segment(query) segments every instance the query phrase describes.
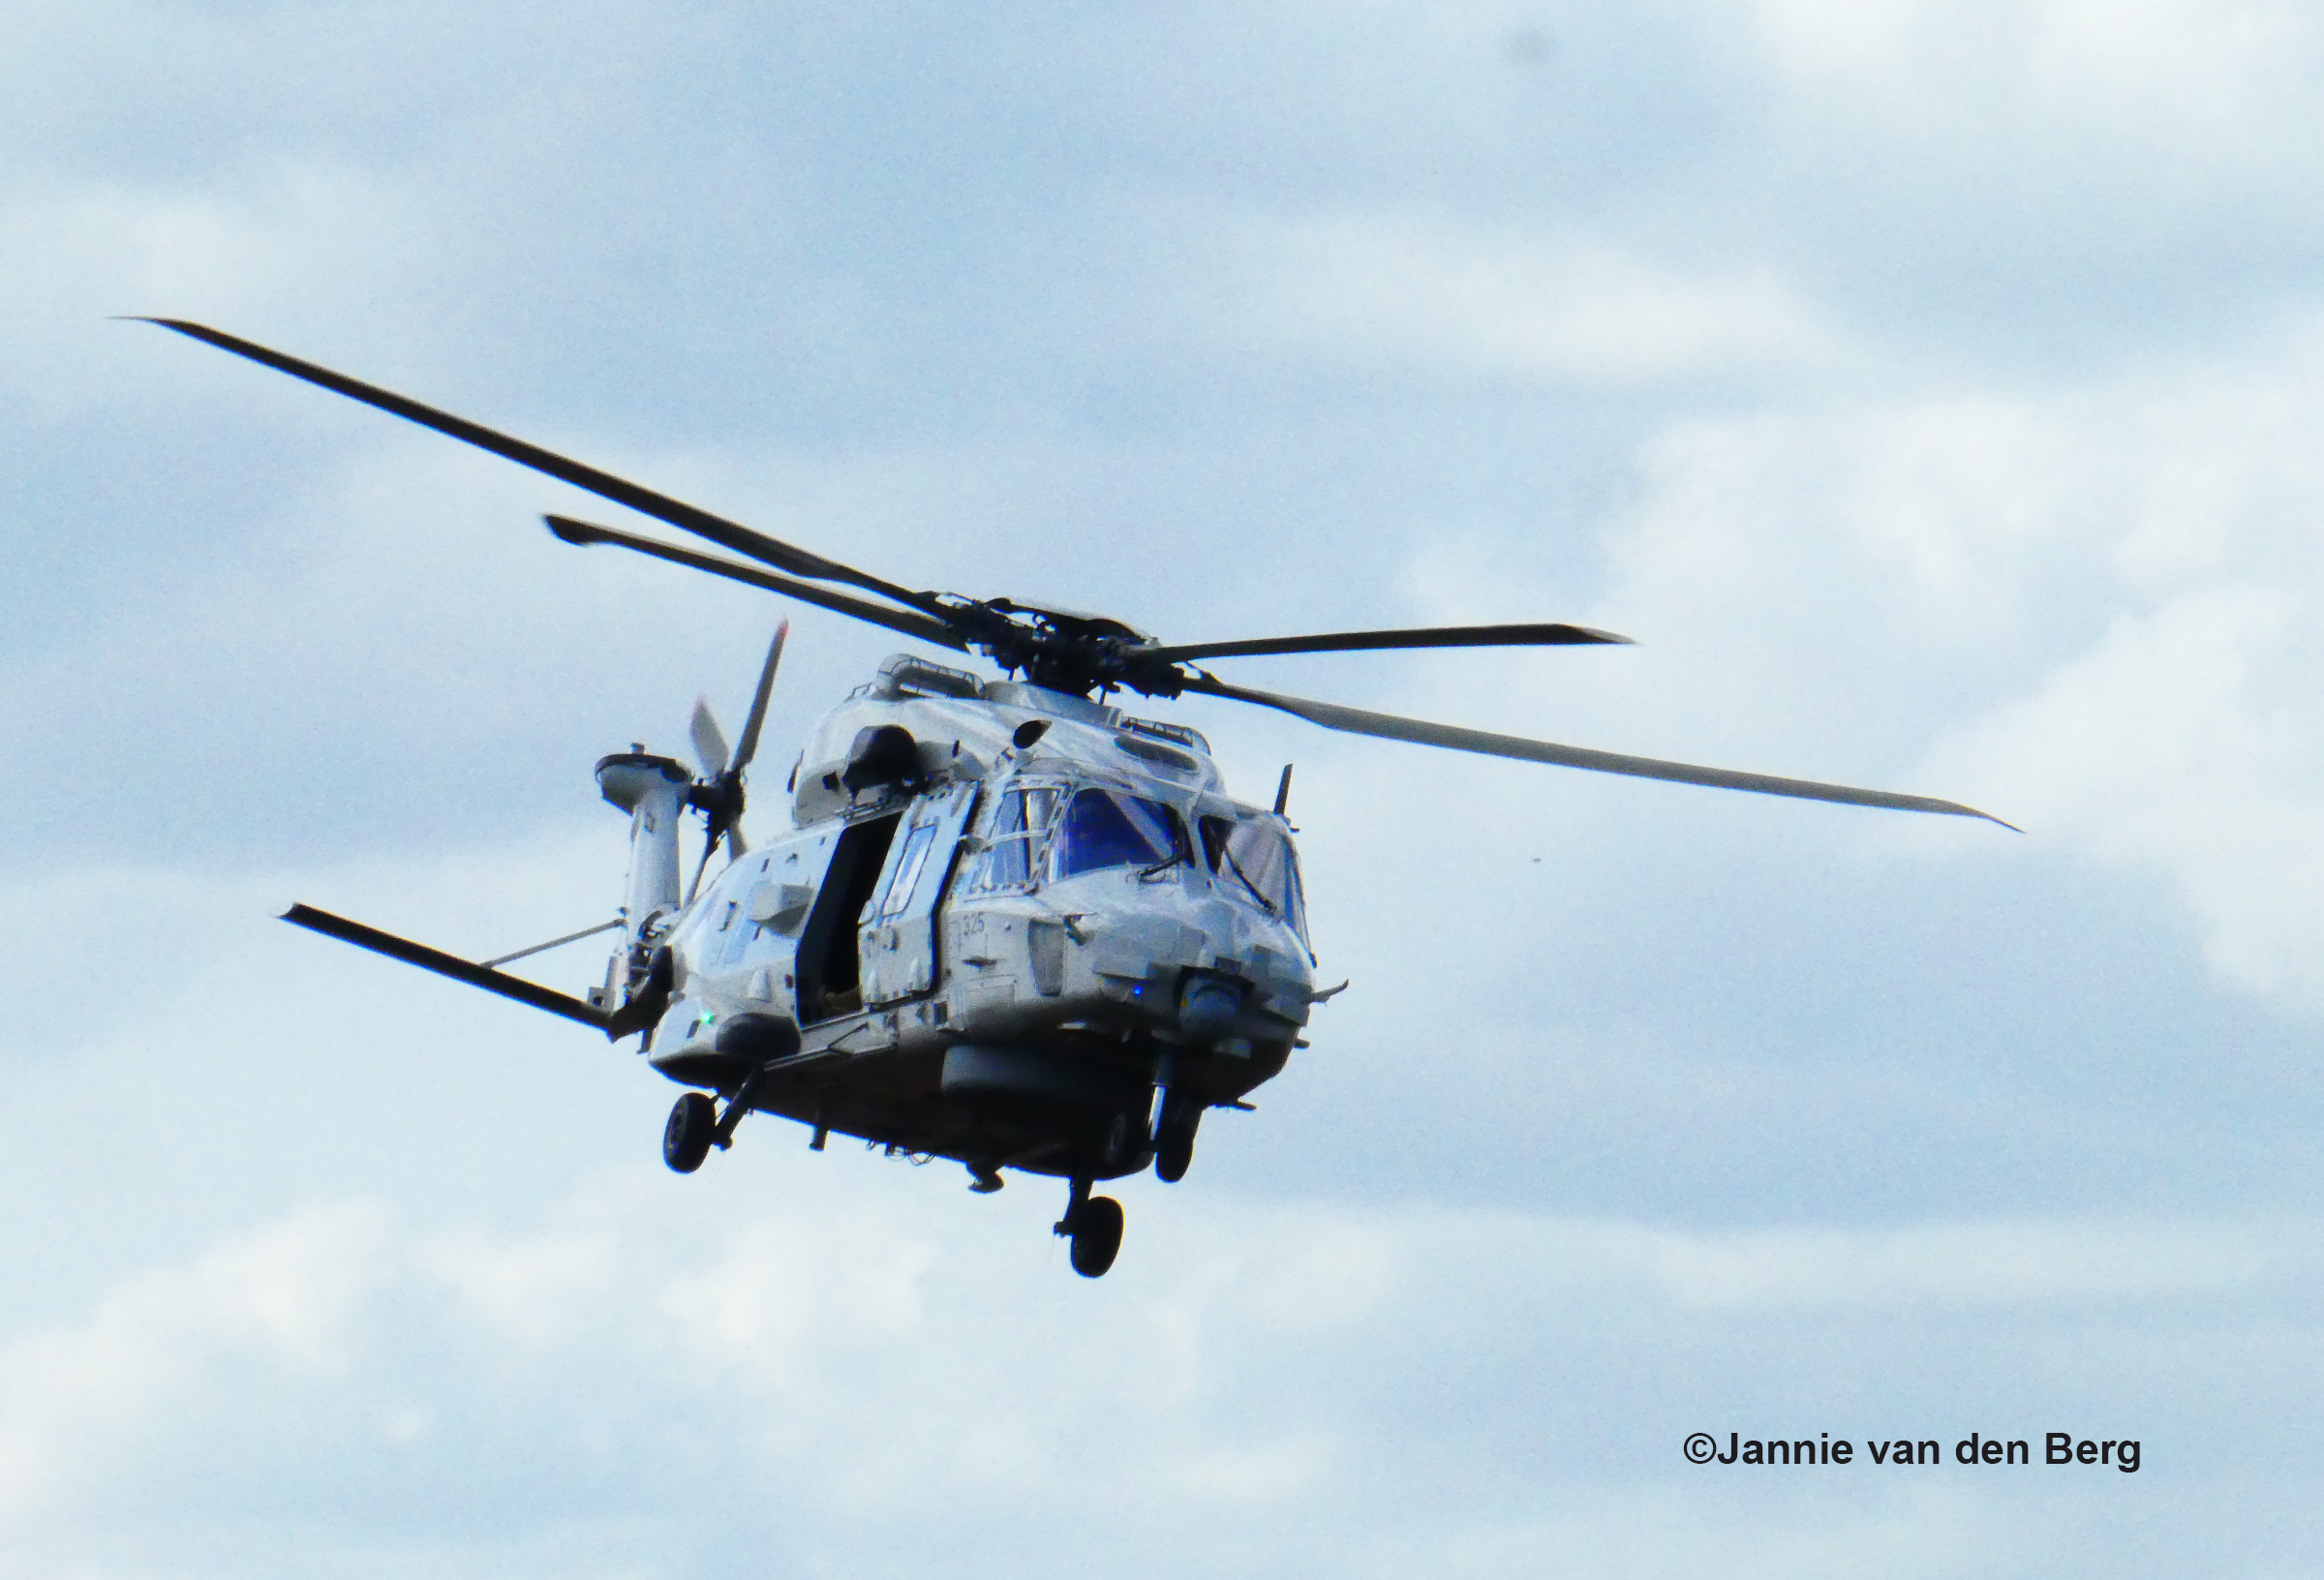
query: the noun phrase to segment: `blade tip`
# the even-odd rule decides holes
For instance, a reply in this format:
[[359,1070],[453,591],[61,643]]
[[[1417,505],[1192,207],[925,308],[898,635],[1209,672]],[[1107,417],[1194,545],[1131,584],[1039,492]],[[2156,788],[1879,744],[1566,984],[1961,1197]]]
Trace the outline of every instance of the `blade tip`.
[[1962,804],[1946,802],[1941,804],[1941,809],[1950,814],[1990,822],[2012,832],[2021,834],[2025,832],[2022,828],[1984,810]]

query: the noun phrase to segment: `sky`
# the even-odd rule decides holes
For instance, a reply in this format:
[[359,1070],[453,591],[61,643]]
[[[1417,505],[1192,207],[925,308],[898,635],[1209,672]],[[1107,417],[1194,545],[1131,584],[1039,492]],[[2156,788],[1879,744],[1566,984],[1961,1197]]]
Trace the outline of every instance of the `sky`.
[[[0,1029],[0,1576],[1488,1575],[2315,1575],[2313,1420],[2324,1374],[2324,14],[2271,0],[1766,0],[1095,6],[20,2],[0,11],[0,708],[18,755],[0,782],[0,880],[15,1006]],[[1185,1181],[1125,1180],[1121,1260],[1095,1283],[1066,1267],[1056,1182],[1018,1176],[998,1195],[763,1117],[691,1178],[658,1161],[667,1081],[582,1030],[280,925],[300,900],[481,958],[604,919],[620,898],[625,830],[589,770],[633,741],[677,752],[697,692],[737,725],[774,622],[793,621],[749,828],[779,827],[784,747],[898,645],[887,633],[661,564],[552,540],[543,510],[636,528],[616,506],[119,315],[191,317],[507,429],[907,585],[1101,610],[1175,642],[1398,624],[1577,620],[1637,647],[1218,660],[1226,680],[1512,734],[1965,800],[2026,831],[1611,778],[1356,739],[1204,698],[1148,709],[1205,731],[1246,800],[1289,762],[1323,980],[1350,980],[1253,1112],[1213,1114]],[[1692,1465],[1692,1434],[1853,1442],[1849,1466]],[[2040,1464],[2046,1433],[2141,1443],[2139,1470]],[[1969,1434],[2031,1441],[2034,1466],[1956,1464]],[[1872,1467],[1863,1444],[1936,1439],[1942,1464]],[[566,991],[602,970],[584,945],[534,963]]]

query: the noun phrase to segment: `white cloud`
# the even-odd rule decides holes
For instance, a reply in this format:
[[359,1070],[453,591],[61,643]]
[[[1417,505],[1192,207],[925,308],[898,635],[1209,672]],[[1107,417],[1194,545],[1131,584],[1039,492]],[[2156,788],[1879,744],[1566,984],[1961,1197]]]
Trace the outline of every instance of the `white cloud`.
[[[2184,167],[2236,167],[2264,177],[2304,157],[2283,139],[2312,126],[2315,112],[2308,87],[2324,47],[2312,10],[2287,0],[2203,4],[2188,0],[1994,0],[1971,6],[1931,4],[1924,0],[1750,0],[1747,8],[1780,78],[1808,103],[1831,95],[1875,123],[1895,127],[1916,119],[1925,133],[1946,126],[1975,134],[1969,110],[2050,135],[2115,137]],[[2004,129],[1989,120],[1979,143]]]
[[1422,373],[1620,387],[1724,373],[1784,371],[1828,364],[1840,353],[1832,336],[1764,262],[1704,267],[1675,264],[1594,238],[1547,239],[1530,231],[1485,232],[1442,220],[1350,217],[1260,228],[1248,244],[1275,271],[1268,305],[1291,333],[1329,356],[1384,361]]
[[2319,590],[2243,587],[2187,594],[2145,615],[2119,619],[2092,650],[2052,673],[2031,694],[1960,730],[1943,744],[1943,761],[1996,764],[1990,776],[2010,786],[2027,821],[2095,859],[2151,867],[2168,875],[2201,922],[2207,957],[2223,978],[2312,1010],[2324,1009],[2324,932],[2311,900],[2324,877],[2324,801],[2311,788],[2324,744],[2306,711],[2278,698],[2287,671],[2315,676],[2322,667],[2305,637],[2324,605]]
[[17,1338],[0,1357],[0,1505],[19,1520],[62,1504],[74,1507],[102,1488],[113,1468],[177,1437],[189,1414],[219,1430],[237,1394],[330,1393],[333,1380],[345,1378],[359,1345],[355,1329],[394,1276],[384,1216],[373,1205],[342,1204],[303,1210],[283,1222],[221,1245],[188,1265],[157,1269],[118,1286],[78,1327]]
[[[1772,409],[1673,427],[1644,451],[1637,493],[1604,527],[1610,578],[1590,608],[1561,610],[1645,643],[1591,664],[1583,687],[1568,653],[1499,661],[1513,681],[1501,727],[1674,757],[1942,794],[1981,805],[2029,829],[2034,850],[2161,876],[2184,896],[2221,978],[2310,1011],[2324,1005],[2324,928],[2309,900],[2324,871],[2324,719],[2312,703],[2324,679],[2324,351],[2296,324],[2275,349],[2199,363],[2151,367],[2077,390]],[[1533,578],[1510,575],[1506,555],[1427,560],[1419,571],[1443,619],[1555,607]],[[1461,665],[1439,659],[1413,711],[1475,715]],[[1890,820],[1847,825],[1870,839],[1971,853],[1956,832]]]
[[66,303],[101,310],[186,315],[210,311],[246,319],[260,306],[279,315],[283,297],[316,277],[352,264],[370,274],[389,258],[428,245],[409,198],[357,170],[289,163],[222,188],[51,180],[9,195],[4,214],[11,300],[21,319],[53,314]]
[[[1483,1356],[1514,1402],[1551,1389],[1558,1418],[1623,1407],[1574,1361],[1650,1333],[1716,1371],[1734,1341],[1674,1325],[1702,1311],[1782,1314],[1809,1350],[1831,1322],[1869,1305],[1919,1325],[1957,1311],[2007,1331],[2061,1320],[2116,1323],[2197,1296],[2239,1304],[2298,1295],[2324,1274],[2312,1225],[1996,1221],[1867,1233],[1806,1229],[1706,1233],[1491,1213],[1262,1209],[1177,1193],[1107,1284],[1084,1285],[1006,1204],[930,1199],[931,1175],[819,1160],[769,1170],[719,1161],[749,1181],[602,1175],[530,1228],[424,1225],[366,1203],[309,1207],[181,1263],[132,1275],[83,1315],[0,1350],[1,1511],[18,1548],[104,1572],[162,1564],[237,1519],[318,1520],[338,1501],[351,1521],[308,1552],[311,1565],[458,1541],[458,1514],[387,1513],[465,1483],[493,1502],[492,1543],[563,1548],[577,1520],[647,1521],[566,1572],[673,1572],[673,1556],[638,1546],[646,1529],[711,1521],[732,1541],[845,1545],[868,1524],[958,1534],[1045,1573],[1053,1565],[1008,1525],[1030,1520],[1070,1546],[1110,1529],[1128,1540],[1189,1519],[1225,1522],[1194,1549],[1292,1532],[1317,1560],[1367,1574],[1421,1536],[1459,1573],[1487,1572],[1489,1556],[1605,1554],[1644,1522],[1662,1534],[1606,1573],[1656,1574],[1705,1545],[1740,1541],[1746,1572],[1799,1558],[1809,1571],[2010,1510],[1987,1489],[1917,1487],[1837,1523],[1782,1500],[1746,1519],[1718,1495],[1644,1507],[1636,1492],[1573,1512],[1583,1460],[1541,1445],[1487,1473],[1501,1427],[1481,1415],[1471,1444],[1407,1413],[1409,1387],[1473,1393],[1460,1375]],[[1557,1516],[1511,1518],[1472,1476],[1517,1473],[1568,1487]],[[1617,1459],[1675,1455],[1660,1409],[1597,1426]],[[1677,1411],[1734,1410],[1742,1395],[1709,1379],[1682,1384]],[[104,1549],[74,1541],[76,1520],[102,1506],[110,1535]],[[1360,1266],[1353,1301],[1302,1269]],[[1385,1525],[1335,1523],[1373,1501]],[[1824,1431],[1872,1430],[1827,1413]],[[865,1571],[898,1572],[865,1548]]]
[[1790,1310],[1857,1305],[1918,1311],[1958,1307],[2018,1309],[2049,1305],[2252,1293],[2315,1257],[2314,1236],[2302,1231],[2216,1226],[2030,1223],[1934,1226],[1883,1232],[1791,1230],[1715,1235],[1667,1233],[1621,1227],[1582,1231],[1572,1236],[1612,1267],[1648,1276],[1667,1298],[1690,1308]]

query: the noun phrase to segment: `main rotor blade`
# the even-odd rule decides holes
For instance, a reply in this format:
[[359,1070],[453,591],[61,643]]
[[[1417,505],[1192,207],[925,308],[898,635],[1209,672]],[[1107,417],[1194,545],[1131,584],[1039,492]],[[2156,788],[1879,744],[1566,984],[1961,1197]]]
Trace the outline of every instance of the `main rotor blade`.
[[699,697],[689,724],[689,734],[705,778],[716,779],[724,772],[728,764],[729,748],[705,697]]
[[687,503],[541,447],[379,387],[193,321],[158,318],[138,319],[196,339],[492,452],[795,575],[848,584],[932,614],[943,608],[935,599],[771,537]]
[[1207,676],[1186,685],[1186,691],[1239,700],[1282,711],[1336,731],[1515,759],[1647,778],[1851,805],[1979,818],[2015,830],[2015,826],[1975,808],[1941,799],[1787,778],[1601,751],[1430,722],[1229,685]]
[[[777,673],[789,631],[789,622],[785,620],[780,623],[771,645],[736,753],[733,768],[738,775],[748,768],[755,753]],[[742,850],[738,847],[736,853],[738,860]]]
[[1630,644],[1631,639],[1613,633],[1566,623],[1528,623],[1364,631],[1174,646],[1138,652],[1140,660],[1176,662],[1211,657],[1377,650],[1563,645]]
[[815,586],[667,544],[552,513],[542,519],[562,541],[576,545],[609,544],[773,592],[956,651],[969,652],[966,642],[945,623],[904,610],[891,610]]

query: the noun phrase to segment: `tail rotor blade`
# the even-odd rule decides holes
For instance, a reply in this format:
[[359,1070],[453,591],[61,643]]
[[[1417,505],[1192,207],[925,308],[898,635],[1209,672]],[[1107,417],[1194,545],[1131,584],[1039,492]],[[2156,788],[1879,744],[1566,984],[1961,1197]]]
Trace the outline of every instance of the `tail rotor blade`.
[[706,813],[705,841],[702,858],[686,896],[690,904],[721,841],[726,845],[729,861],[740,861],[749,847],[739,826],[746,803],[743,775],[756,749],[789,628],[787,620],[780,623],[764,663],[739,746],[731,752],[706,699],[698,698],[691,721],[691,735],[705,781],[696,786],[694,804]]
[[729,747],[705,697],[698,698],[690,722],[690,733],[696,755],[705,778],[716,780],[726,771],[729,760]]
[[733,770],[739,775],[753,759],[768,708],[775,680],[789,631],[789,622],[785,620],[780,623],[768,653],[733,763]]

